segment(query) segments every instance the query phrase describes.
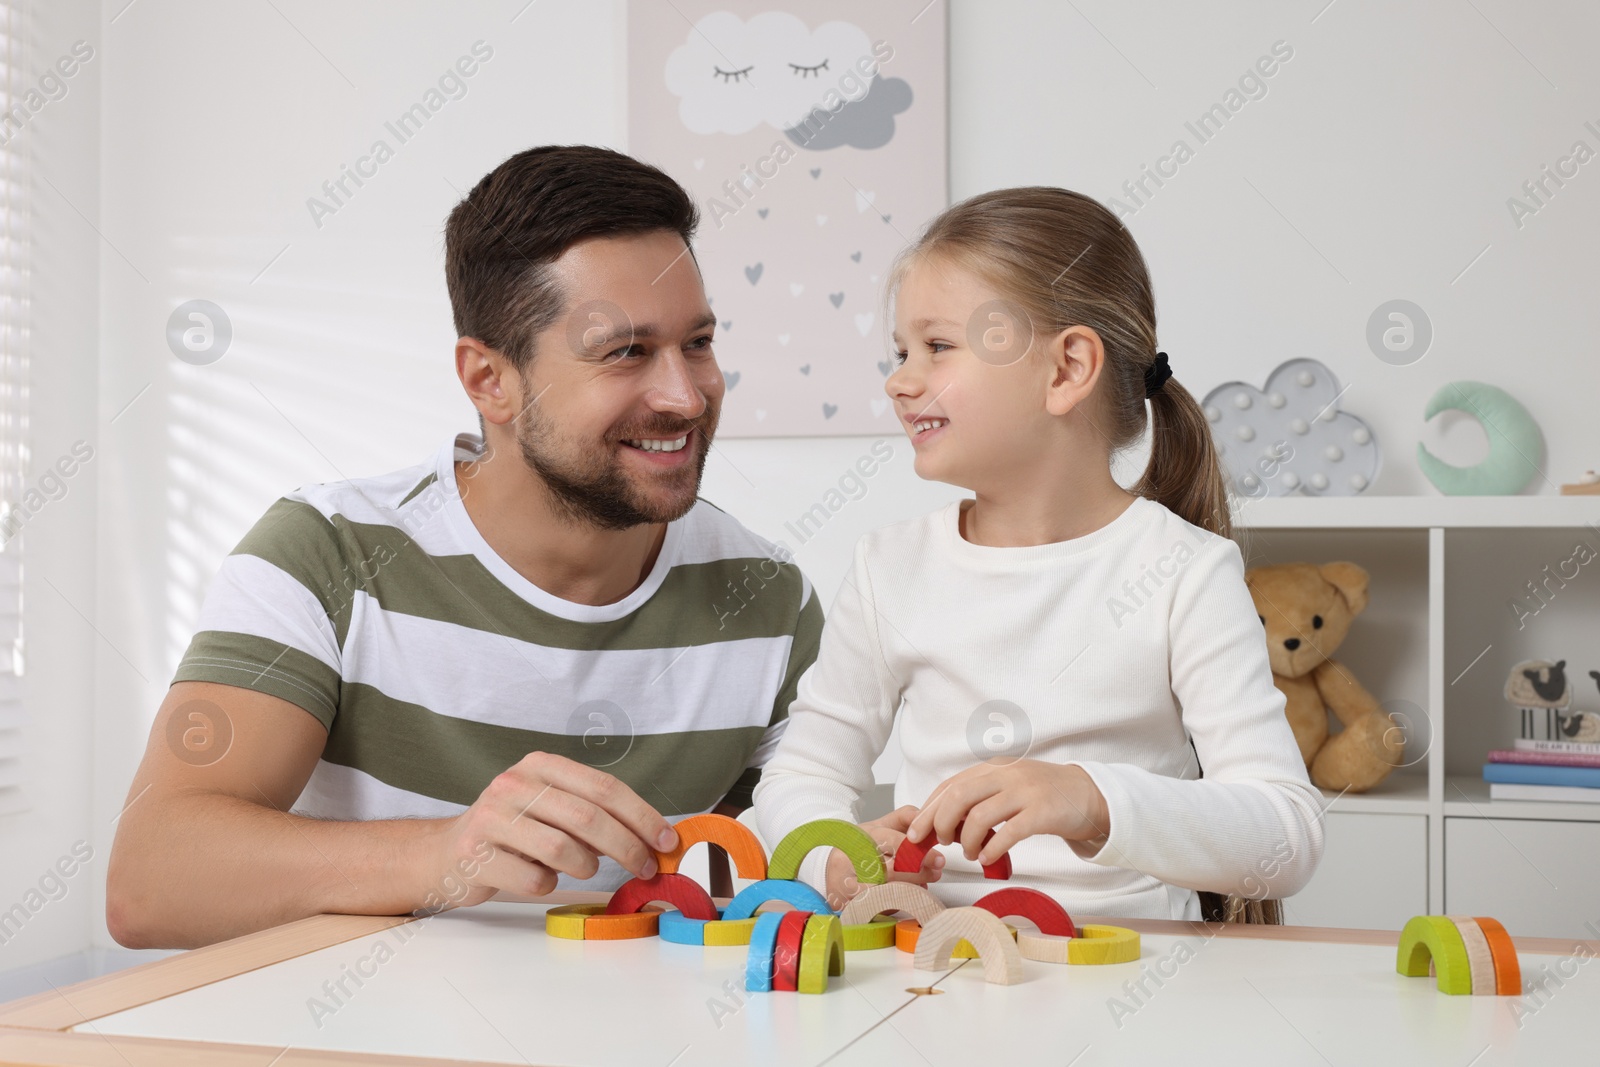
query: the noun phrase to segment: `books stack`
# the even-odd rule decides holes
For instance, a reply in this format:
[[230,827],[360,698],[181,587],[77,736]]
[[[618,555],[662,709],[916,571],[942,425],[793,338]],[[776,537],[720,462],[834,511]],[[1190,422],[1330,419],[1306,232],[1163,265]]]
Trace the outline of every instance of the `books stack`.
[[1600,803],[1600,744],[1553,740],[1516,740],[1514,749],[1490,751],[1482,775],[1490,785],[1490,799],[1504,799],[1591,803]]

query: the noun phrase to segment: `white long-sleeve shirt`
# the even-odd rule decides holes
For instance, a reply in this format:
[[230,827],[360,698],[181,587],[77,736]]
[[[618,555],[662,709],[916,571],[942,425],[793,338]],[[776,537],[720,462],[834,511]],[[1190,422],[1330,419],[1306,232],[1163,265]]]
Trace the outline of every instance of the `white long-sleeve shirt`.
[[[874,782],[872,770],[898,713],[904,765],[895,783],[895,804],[923,806],[941,781],[992,756],[1080,765],[1106,798],[1110,835],[1100,847],[1039,834],[1012,848],[1013,883],[1046,891],[1073,913],[1136,918],[1199,919],[1197,889],[1281,899],[1307,884],[1323,852],[1322,795],[1309,781],[1272,675],[1262,628],[1243,578],[1243,560],[1237,544],[1185,521],[1157,502],[1141,497],[1099,530],[1066,541],[1026,547],[986,547],[964,540],[957,523],[968,500],[869,533],[857,544],[853,568],[827,617],[818,658],[799,682],[786,730],[753,795],[761,835],[772,845],[797,826],[822,817],[855,821],[854,803]],[[951,844],[942,877],[930,887],[948,905],[965,905],[1008,883],[988,879]],[[819,848],[802,866],[802,877],[820,888],[827,851]]]

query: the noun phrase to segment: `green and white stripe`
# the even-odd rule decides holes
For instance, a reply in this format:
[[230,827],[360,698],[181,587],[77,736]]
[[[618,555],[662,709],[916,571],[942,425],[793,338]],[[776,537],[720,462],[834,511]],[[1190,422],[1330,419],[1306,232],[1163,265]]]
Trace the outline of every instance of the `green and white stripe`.
[[173,680],[203,680],[261,690],[300,706],[330,729],[325,751],[295,811],[335,819],[438,817],[463,811],[496,775],[532,751],[552,751],[608,770],[671,818],[707,810],[726,796],[743,805],[782,729],[799,679],[816,655],[823,615],[810,583],[793,564],[775,560],[776,548],[703,499],[670,526],[655,567],[640,588],[616,604],[593,606],[562,601],[528,582],[487,546],[459,501],[453,459],[472,459],[478,438],[463,434],[427,464],[379,477],[307,487],[277,502],[228,556],[209,589],[197,632]]

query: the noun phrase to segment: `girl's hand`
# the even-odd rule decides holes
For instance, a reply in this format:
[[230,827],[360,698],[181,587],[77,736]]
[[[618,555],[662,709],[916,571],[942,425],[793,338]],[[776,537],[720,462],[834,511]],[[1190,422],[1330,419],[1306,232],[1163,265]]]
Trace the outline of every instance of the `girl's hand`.
[[[955,774],[936,788],[926,806],[911,820],[904,834],[917,844],[931,831],[942,845],[954,842],[956,827],[963,823],[960,839],[965,857],[984,865],[995,862],[1021,840],[1037,834],[1050,834],[1066,840],[1091,840],[1109,835],[1110,818],[1105,799],[1087,773],[1080,767],[1026,759],[1008,762],[990,761]],[[985,845],[984,839],[994,829],[995,837]]]
[[[905,835],[906,828],[918,814],[917,807],[906,805],[878,819],[859,824],[876,842],[889,880],[909,881],[925,886],[941,877],[945,857],[931,850],[918,873],[902,873],[893,871],[893,857]],[[861,890],[852,862],[844,852],[834,848],[830,853],[826,869],[827,889],[825,895],[830,907],[840,910]]]

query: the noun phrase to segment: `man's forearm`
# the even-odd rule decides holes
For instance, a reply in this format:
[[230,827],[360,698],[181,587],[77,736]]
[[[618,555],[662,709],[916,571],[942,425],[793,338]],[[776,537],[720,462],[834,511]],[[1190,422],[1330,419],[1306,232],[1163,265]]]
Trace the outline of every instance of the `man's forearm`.
[[425,837],[437,830],[441,820],[392,820],[368,822],[333,822],[292,815],[230,796],[211,794],[173,794],[136,801],[122,818],[108,874],[107,919],[114,937],[128,947],[197,947],[319,913],[406,914],[425,908],[434,910],[459,900],[460,884],[445,871],[427,872],[418,860]]

